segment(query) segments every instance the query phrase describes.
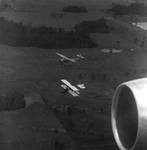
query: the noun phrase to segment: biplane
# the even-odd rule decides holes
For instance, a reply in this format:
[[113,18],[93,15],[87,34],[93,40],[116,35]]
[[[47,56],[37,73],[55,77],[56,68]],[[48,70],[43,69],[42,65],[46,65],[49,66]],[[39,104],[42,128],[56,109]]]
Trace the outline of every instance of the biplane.
[[61,93],[69,92],[72,96],[76,97],[80,95],[80,90],[79,91],[78,87],[81,89],[84,89],[85,88],[84,84],[78,84],[77,87],[72,85],[71,83],[64,79],[61,79],[61,82],[64,83],[60,86],[65,90]]

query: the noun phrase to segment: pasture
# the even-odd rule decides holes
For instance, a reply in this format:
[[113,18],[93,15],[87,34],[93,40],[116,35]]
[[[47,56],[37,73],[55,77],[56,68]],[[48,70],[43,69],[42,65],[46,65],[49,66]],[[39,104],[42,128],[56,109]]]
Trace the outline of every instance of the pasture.
[[[30,0],[32,1],[15,1],[15,2],[11,4],[17,9],[11,10],[1,11],[0,14],[1,17],[5,17],[9,21],[13,20],[15,22],[21,22],[26,25],[31,23],[31,25],[36,27],[45,26],[57,28],[61,27],[66,30],[72,30],[75,25],[84,20],[96,20],[102,18],[100,17],[105,17],[110,16],[104,13],[99,11],[100,9],[105,8],[110,8],[112,4],[112,2],[107,0],[103,1],[99,0],[97,2],[95,1],[73,1],[55,1],[51,0],[45,1],[36,1]],[[54,18],[52,17],[52,13],[57,13],[61,12],[62,8],[69,5],[75,5],[84,6],[88,11],[88,13],[63,13],[63,18]],[[122,3],[122,1],[118,0],[117,1],[117,2]],[[116,1],[117,0],[112,0],[112,1]]]
[[[2,45],[0,46],[1,59],[0,60],[1,67],[0,71],[1,77],[1,83],[0,94],[2,95],[10,92],[19,91],[28,96],[36,93],[43,96],[46,100],[49,106],[55,106],[59,104],[69,104],[73,103],[75,107],[82,108],[86,110],[85,114],[74,113],[71,117],[58,113],[50,115],[53,117],[58,118],[62,124],[64,128],[66,128],[70,117],[73,120],[76,126],[76,132],[69,132],[69,135],[73,141],[77,147],[82,147],[85,145],[88,147],[93,145],[98,148],[98,145],[109,145],[109,149],[117,149],[113,136],[111,128],[111,102],[113,93],[117,86],[122,82],[146,76],[147,71],[146,60],[147,55],[146,52],[142,52],[132,51],[128,49],[124,49],[122,53],[114,54],[104,53],[100,52],[100,48],[84,49],[50,49],[28,48],[18,48]],[[35,103],[21,110],[15,112],[0,112],[1,118],[8,118],[13,122],[13,113],[16,115],[15,119],[19,124],[20,120],[18,115],[22,114],[21,120],[25,125],[25,119],[28,124],[23,131],[17,133],[18,138],[21,134],[22,138],[19,140],[23,142],[23,147],[29,149],[26,145],[27,141],[24,132],[26,132],[27,128],[31,127],[31,120],[27,119],[28,111],[36,125],[40,121],[35,118],[39,115],[42,115],[51,112],[50,107],[41,104],[37,104],[37,109],[46,108],[42,110],[41,114],[36,115],[32,114],[35,108]],[[81,83],[85,83],[86,89],[81,90],[81,96],[76,98],[72,97],[69,93],[65,94],[61,94],[62,91],[60,79],[66,78],[69,81],[74,85]],[[64,65],[59,64],[59,57],[55,53],[57,52],[61,53],[71,58],[75,58],[77,54],[81,53],[86,58],[80,59],[75,63],[68,63]],[[3,148],[10,149],[11,145],[15,145],[16,139],[11,140],[6,136],[4,144],[2,144]],[[11,125],[8,120],[7,127],[3,132],[7,136],[10,134],[15,136],[16,133],[11,131]],[[94,120],[94,127],[87,134],[87,127],[90,120]],[[49,138],[47,134],[46,139],[51,142],[51,146],[45,144],[44,149],[48,148],[53,146],[53,140],[49,139],[53,136],[51,133]],[[41,135],[43,131],[37,130],[35,134],[41,138],[45,135]],[[43,122],[41,126],[48,126],[49,119]],[[52,121],[53,128],[56,128],[57,121]],[[100,140],[101,133],[105,136],[104,140]],[[103,76],[104,72],[107,76],[108,79],[104,80]],[[108,146],[104,147],[99,147],[99,149],[104,149]],[[14,149],[19,149],[19,146],[14,147]],[[50,118],[50,117],[46,114],[46,118]],[[33,150],[33,145],[29,147]],[[33,136],[30,140],[34,141]],[[30,132],[26,134],[34,134]],[[4,123],[3,119],[0,122]],[[103,108],[103,114],[101,111]],[[35,139],[36,142],[39,139]]]
[[1,137],[0,135],[1,143],[0,148],[4,150],[22,150],[26,149],[31,150],[39,150],[44,149],[53,150],[54,148],[54,142],[56,138],[56,135],[54,131],[56,129],[60,129],[61,132],[59,133],[58,138],[61,138],[60,142],[62,142],[67,143],[69,139],[71,139],[69,135],[57,119],[53,114],[48,108],[48,106],[42,105],[38,103],[29,106],[24,109],[18,110],[19,111],[0,112],[0,131]]

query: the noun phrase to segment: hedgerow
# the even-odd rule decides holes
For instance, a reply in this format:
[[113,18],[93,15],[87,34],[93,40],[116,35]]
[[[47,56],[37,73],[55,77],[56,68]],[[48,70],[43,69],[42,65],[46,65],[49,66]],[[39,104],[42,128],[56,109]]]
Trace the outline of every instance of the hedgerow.
[[22,108],[24,108],[26,104],[26,101],[24,99],[24,95],[22,93],[18,92],[13,92],[15,93],[7,93],[7,94],[0,97],[0,110],[16,110]]

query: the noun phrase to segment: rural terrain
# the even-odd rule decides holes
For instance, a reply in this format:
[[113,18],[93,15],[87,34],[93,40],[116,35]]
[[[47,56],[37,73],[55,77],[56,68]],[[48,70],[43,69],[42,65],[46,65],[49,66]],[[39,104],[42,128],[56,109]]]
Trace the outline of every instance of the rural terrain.
[[[142,48],[140,44],[143,38],[147,38],[147,32],[137,27],[132,25],[128,22],[127,17],[122,18],[114,18],[107,20],[107,24],[111,27],[110,32],[105,34],[101,33],[90,33],[89,37],[97,43],[97,47],[91,48],[46,49],[31,47],[14,47],[2,44],[0,44],[0,96],[4,95],[8,93],[12,93],[18,91],[25,95],[26,107],[19,110],[0,111],[0,150],[53,150],[55,140],[58,140],[59,142],[64,144],[64,149],[83,150],[118,150],[118,149],[113,136],[111,124],[111,108],[112,98],[115,90],[121,83],[135,79],[147,77],[147,44]],[[48,12],[47,7],[37,6],[37,10],[43,11],[43,13],[38,11],[36,14],[29,12],[12,12],[7,19],[28,24],[30,21],[32,25],[37,26],[44,25],[56,27],[61,27],[67,30],[71,30],[75,24],[80,22],[83,20],[93,20],[110,17],[110,14],[107,13],[101,8],[108,9],[112,2],[108,5],[101,1],[100,2],[101,5],[84,5],[90,11],[85,14],[73,14],[68,13],[62,18],[53,18],[51,17],[53,6]],[[73,84],[71,85],[84,84],[86,88],[81,90],[81,93],[79,97],[73,97],[68,93],[63,93],[63,90],[61,86],[61,79],[65,79]],[[60,57],[55,54],[60,53],[70,58],[75,58],[77,54],[81,54],[86,58],[78,59],[76,63],[69,62],[62,66],[59,61]],[[101,52],[101,49],[106,49],[111,48],[121,49],[122,53],[105,53]],[[61,106],[69,106],[72,108],[72,112],[62,111]],[[56,7],[54,6],[56,12],[60,11],[65,4],[63,2]],[[7,16],[9,12],[2,12],[0,16]],[[22,10],[20,1],[18,4],[18,8]],[[31,8],[31,5],[26,5],[27,9]],[[45,19],[50,17],[50,22]],[[138,39],[136,43],[135,39],[136,35]]]

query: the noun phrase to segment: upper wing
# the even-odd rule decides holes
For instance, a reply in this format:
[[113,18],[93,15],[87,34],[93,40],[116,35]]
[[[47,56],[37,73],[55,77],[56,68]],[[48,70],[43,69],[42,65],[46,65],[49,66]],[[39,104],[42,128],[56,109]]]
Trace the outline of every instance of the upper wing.
[[65,57],[66,59],[72,62],[77,62],[75,60],[77,59],[72,59]]
[[77,58],[71,59],[59,53],[55,53],[58,55],[63,58],[64,58],[69,61],[73,62],[77,62],[75,60],[79,59]]
[[59,53],[56,53],[57,55],[63,58],[65,58],[67,57]]

